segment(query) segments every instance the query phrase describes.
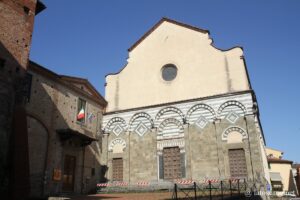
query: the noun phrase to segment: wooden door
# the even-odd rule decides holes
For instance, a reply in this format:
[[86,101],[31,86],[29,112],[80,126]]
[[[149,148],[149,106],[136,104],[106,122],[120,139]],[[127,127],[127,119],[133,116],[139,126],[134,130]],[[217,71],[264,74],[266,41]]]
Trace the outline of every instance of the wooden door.
[[169,147],[163,149],[163,153],[164,171],[164,179],[171,180],[178,179],[182,177],[181,170],[180,150],[179,147]]
[[114,158],[112,161],[112,165],[113,177],[113,181],[123,181],[123,159],[121,158]]
[[74,156],[66,155],[64,161],[64,168],[63,181],[62,190],[65,191],[73,191],[74,189],[75,171],[76,161],[76,157]]
[[228,153],[229,153],[229,161],[230,171],[231,177],[238,178],[246,178],[247,176],[247,168],[245,154],[244,149],[230,149]]

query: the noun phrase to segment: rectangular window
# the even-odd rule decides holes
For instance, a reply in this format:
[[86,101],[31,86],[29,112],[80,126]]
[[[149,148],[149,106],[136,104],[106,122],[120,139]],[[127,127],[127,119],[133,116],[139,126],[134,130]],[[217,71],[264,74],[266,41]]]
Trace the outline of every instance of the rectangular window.
[[246,162],[245,153],[244,149],[230,149],[228,153],[229,157],[229,161],[230,173],[232,178],[246,178],[247,176],[247,167]]
[[271,181],[272,189],[274,191],[283,191],[283,185],[281,181]]
[[30,100],[31,92],[32,78],[32,74],[26,73],[26,74],[23,84],[23,94],[27,102],[31,101]]
[[76,117],[78,122],[83,123],[85,123],[86,113],[86,101],[80,98],[78,98],[77,116]]
[[3,69],[5,65],[5,60],[1,58],[0,59],[0,69]]

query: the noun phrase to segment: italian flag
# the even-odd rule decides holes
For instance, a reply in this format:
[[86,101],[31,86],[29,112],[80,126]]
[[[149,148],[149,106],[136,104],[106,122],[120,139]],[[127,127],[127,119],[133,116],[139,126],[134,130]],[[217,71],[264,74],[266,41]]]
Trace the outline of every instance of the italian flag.
[[83,119],[85,117],[85,113],[83,107],[78,114],[77,117],[78,120]]

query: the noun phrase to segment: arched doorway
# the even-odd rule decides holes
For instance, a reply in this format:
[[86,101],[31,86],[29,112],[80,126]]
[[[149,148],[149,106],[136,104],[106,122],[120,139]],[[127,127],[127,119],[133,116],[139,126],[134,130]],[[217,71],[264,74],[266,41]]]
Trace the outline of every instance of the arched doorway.
[[32,116],[27,115],[28,142],[29,161],[30,177],[30,196],[33,197],[40,197],[43,195],[44,181],[45,171],[44,173],[47,156],[48,135],[48,131],[46,127],[41,123],[41,121],[36,118]]

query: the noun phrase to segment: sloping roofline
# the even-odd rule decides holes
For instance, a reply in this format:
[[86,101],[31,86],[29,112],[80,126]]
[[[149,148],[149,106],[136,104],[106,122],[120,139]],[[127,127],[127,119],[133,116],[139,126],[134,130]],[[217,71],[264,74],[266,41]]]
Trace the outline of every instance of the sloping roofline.
[[76,83],[83,84],[96,96],[104,101],[106,101],[102,96],[96,89],[88,80],[88,79],[77,77],[64,75],[60,75],[60,78],[63,80],[72,82]]
[[[30,60],[29,62],[28,69],[39,73],[60,83],[85,96],[86,97],[90,98],[95,101],[102,105],[104,108],[107,104],[107,101],[102,96],[87,79],[77,77],[62,75],[57,74],[54,72]],[[83,84],[91,91],[92,95],[77,87],[75,85],[67,84],[68,80],[70,82]]]
[[[193,26],[180,22],[164,17],[158,22],[149,30],[139,39],[128,49],[128,52],[132,51],[135,47],[136,47],[145,39],[155,30],[164,22],[168,22],[186,28],[203,33],[208,33],[210,36],[210,31],[205,29],[203,29]],[[222,52],[231,50],[235,48],[239,48],[243,50],[243,47],[238,45],[228,49],[222,49],[215,46],[212,38],[210,38],[212,42],[211,41],[211,46],[212,46],[216,49],[222,51]],[[110,75],[116,75],[120,73],[127,65],[129,63],[126,63],[118,72],[110,73],[106,74],[105,77],[109,76]],[[252,88],[251,85],[247,69],[247,66],[246,69],[246,73],[248,77],[249,83],[249,87]],[[245,65],[246,67],[246,64],[243,55],[241,58],[243,59]]]
[[184,27],[189,29],[203,33],[207,33],[210,34],[209,30],[207,30],[196,27],[180,22],[164,17],[158,22],[148,31],[137,41],[128,49],[129,53],[131,51],[137,46],[145,39],[155,30],[164,22],[167,22]]

